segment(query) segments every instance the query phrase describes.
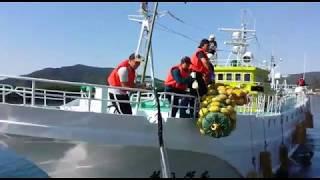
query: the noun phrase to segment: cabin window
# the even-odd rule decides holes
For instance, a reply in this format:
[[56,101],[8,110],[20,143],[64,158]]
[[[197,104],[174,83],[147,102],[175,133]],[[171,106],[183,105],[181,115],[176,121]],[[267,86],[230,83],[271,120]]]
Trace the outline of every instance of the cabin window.
[[244,74],[244,81],[251,81],[251,77],[250,74]]
[[223,80],[223,74],[218,74],[218,80]]
[[232,74],[231,73],[227,73],[226,76],[226,80],[227,80],[231,81],[232,79]]
[[239,73],[235,74],[235,80],[237,81],[241,81],[241,74],[237,74]]

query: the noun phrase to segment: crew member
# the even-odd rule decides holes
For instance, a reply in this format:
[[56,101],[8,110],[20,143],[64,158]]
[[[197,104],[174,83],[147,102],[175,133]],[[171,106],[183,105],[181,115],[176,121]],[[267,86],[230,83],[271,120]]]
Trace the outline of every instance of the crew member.
[[[192,79],[191,80],[190,72],[189,68],[191,63],[191,59],[187,56],[182,58],[180,64],[176,65],[171,68],[169,73],[166,78],[164,83],[165,85],[165,92],[170,92],[178,94],[185,94],[185,92]],[[182,98],[178,96],[174,96],[173,99],[173,106],[180,106],[179,105],[179,100]],[[179,108],[175,107],[173,107],[172,110],[171,117],[175,117],[177,112]],[[171,95],[167,94],[166,97],[170,103],[170,105],[172,100]],[[181,116],[181,109],[180,111],[180,118]]]
[[[109,76],[108,75],[107,81],[110,86],[119,87],[133,88],[136,87],[135,80],[136,74],[136,70],[139,66],[141,62],[142,58],[139,54],[135,55],[135,53],[132,53],[129,57],[129,58],[124,60],[113,70]],[[111,100],[124,100],[128,101],[128,102],[112,102],[113,105],[120,114],[132,114],[132,108],[128,100],[130,100],[129,96],[128,91],[120,89],[113,88],[109,88],[109,96]]]

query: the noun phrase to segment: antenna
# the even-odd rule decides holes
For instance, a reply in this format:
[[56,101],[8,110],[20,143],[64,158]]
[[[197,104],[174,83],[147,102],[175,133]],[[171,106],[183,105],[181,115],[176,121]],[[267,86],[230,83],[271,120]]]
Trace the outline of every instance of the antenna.
[[[230,53],[227,61],[226,64],[230,63],[232,61],[237,61],[237,65],[238,64],[251,65],[247,63],[250,63],[253,57],[251,52],[247,52],[247,49],[249,45],[249,41],[252,39],[256,38],[255,31],[257,30],[247,29],[247,20],[246,18],[247,14],[247,10],[243,8],[241,15],[241,28],[219,28],[220,31],[231,32],[232,32],[232,41],[226,42],[224,42],[224,44],[233,46],[233,51]],[[244,60],[243,56],[247,58]]]
[[274,53],[274,34],[273,33],[271,38],[272,38],[271,42],[272,48],[272,52],[271,53],[273,57]]
[[306,65],[306,53],[304,51],[304,65],[303,76],[304,81],[305,79]]
[[146,34],[149,29],[149,25],[148,8],[148,3],[146,2],[142,2],[140,5],[139,11],[140,15],[129,15],[128,18],[130,20],[138,22],[141,24],[140,35],[138,40],[138,44],[135,53],[138,54],[140,53],[141,45],[142,41],[145,39],[144,34]]

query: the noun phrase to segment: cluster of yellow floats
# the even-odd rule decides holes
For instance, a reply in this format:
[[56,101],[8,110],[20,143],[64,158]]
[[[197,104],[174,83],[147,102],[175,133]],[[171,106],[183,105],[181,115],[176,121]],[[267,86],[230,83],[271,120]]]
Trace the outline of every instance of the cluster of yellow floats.
[[201,97],[201,102],[200,106],[199,117],[197,121],[197,125],[200,129],[201,134],[205,135],[209,135],[216,138],[227,136],[231,133],[231,131],[235,129],[236,125],[236,113],[235,106],[241,106],[248,103],[248,99],[247,96],[249,92],[246,90],[238,88],[225,85],[221,83],[217,83],[208,85],[208,90],[207,94]]

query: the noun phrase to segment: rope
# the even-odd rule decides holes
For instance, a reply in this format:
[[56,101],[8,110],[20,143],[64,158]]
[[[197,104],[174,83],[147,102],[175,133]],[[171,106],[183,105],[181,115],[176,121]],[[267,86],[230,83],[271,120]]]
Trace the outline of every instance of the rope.
[[253,140],[252,125],[252,119],[254,118],[250,118],[250,138],[251,146],[251,150],[252,160],[251,158],[252,164],[253,166],[256,171],[256,166],[254,152],[253,144]]
[[283,123],[283,115],[281,115],[281,126],[282,140],[282,144],[284,144],[284,136]]
[[264,141],[264,148],[265,152],[267,150],[267,146],[266,135],[265,124],[265,120],[266,119],[262,118],[263,122],[263,127]]
[[204,31],[210,30],[208,28],[200,27],[199,25],[195,26],[188,23],[187,23],[180,18],[179,18],[173,14],[169,11],[167,11],[167,14],[174,19],[179,22],[185,25],[193,28],[197,30]]
[[168,176],[164,178],[169,178],[168,175],[169,172],[166,171],[170,168],[167,166],[166,159],[166,153],[164,148],[163,133],[162,114],[161,116],[160,104],[159,97],[157,95],[157,90],[154,86],[154,92],[156,100],[157,105],[157,109],[158,125],[158,136],[160,149],[161,163],[162,170],[165,171],[164,174],[166,176]]
[[199,42],[190,37],[186,35],[175,31],[169,28],[164,25],[157,22],[155,23],[164,29],[161,29],[167,32],[174,33],[172,34],[178,35],[195,43],[198,44]]

